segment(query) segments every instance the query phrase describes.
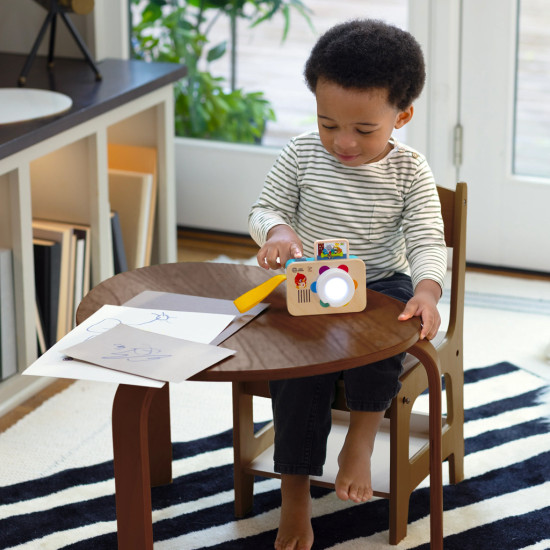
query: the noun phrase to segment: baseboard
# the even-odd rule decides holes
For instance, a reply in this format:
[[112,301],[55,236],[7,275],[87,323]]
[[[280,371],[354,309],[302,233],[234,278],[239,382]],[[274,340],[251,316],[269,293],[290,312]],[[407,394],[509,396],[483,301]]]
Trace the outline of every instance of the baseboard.
[[500,266],[491,265],[472,262],[467,262],[466,267],[467,271],[482,272],[497,275],[534,279],[546,281],[550,281],[550,273],[538,271]]
[[257,246],[253,239],[248,235],[240,233],[203,229],[178,225],[177,228],[177,234],[178,238],[190,238],[207,241],[214,241],[219,243],[240,244],[247,246]]

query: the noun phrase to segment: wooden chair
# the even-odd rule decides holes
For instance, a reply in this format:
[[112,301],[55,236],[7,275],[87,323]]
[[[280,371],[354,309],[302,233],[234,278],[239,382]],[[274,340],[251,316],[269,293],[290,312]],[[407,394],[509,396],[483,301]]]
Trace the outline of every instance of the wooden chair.
[[[390,513],[389,544],[397,544],[406,536],[410,494],[429,474],[428,414],[412,411],[416,398],[428,388],[426,371],[414,356],[408,355],[404,363],[404,372],[401,376],[402,388],[393,401],[377,437],[372,462],[372,476],[374,495],[389,498]],[[448,248],[452,250],[449,324],[445,332],[440,333],[433,343],[438,350],[445,387],[447,412],[442,419],[442,460],[448,460],[450,483],[458,483],[464,478],[463,399],[463,322],[464,312],[467,187],[466,183],[458,183],[455,190],[438,187],[445,229],[445,239]],[[270,397],[267,382],[233,382],[234,462],[235,514],[239,518],[250,512],[253,504],[253,488],[254,476],[279,477],[273,470],[272,456],[273,432],[272,422],[255,433],[253,421],[253,396]],[[347,430],[348,415],[342,383],[337,389],[333,410],[333,428],[329,437],[327,460],[323,477],[310,479],[312,484],[333,488],[337,471],[336,458]]]

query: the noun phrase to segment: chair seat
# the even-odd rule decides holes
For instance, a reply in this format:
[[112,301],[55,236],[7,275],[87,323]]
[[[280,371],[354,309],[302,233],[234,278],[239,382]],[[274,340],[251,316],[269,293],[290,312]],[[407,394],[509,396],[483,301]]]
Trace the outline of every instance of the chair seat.
[[[349,426],[349,413],[339,410],[333,410],[331,429],[327,442],[327,455],[322,476],[311,476],[312,485],[333,489],[336,477],[339,470],[338,461],[338,455],[343,445]],[[376,444],[371,459],[371,467],[372,485],[375,496],[388,498],[390,491],[390,456],[391,448],[390,419],[384,419],[377,435]],[[428,444],[429,438],[428,416],[424,414],[417,414],[411,420],[411,425],[409,441],[409,457],[411,458]],[[275,473],[273,454],[275,448],[271,445],[244,468],[247,474],[258,476],[279,478],[281,474]]]

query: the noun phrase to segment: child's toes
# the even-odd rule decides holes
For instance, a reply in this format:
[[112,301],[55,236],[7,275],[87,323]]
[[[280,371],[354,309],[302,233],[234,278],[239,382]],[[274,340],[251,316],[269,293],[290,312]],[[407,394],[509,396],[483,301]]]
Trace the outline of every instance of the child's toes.
[[354,484],[351,484],[349,490],[349,499],[356,503],[360,503],[362,501],[361,499],[362,491],[361,487]]
[[361,502],[365,502],[371,499],[373,495],[372,489],[368,486],[363,486],[360,495]]
[[372,498],[372,492],[369,486],[363,486],[359,485],[350,489],[350,498],[353,502],[358,503],[362,503],[367,501]]
[[347,485],[339,484],[337,483],[335,487],[335,491],[338,498],[343,501],[346,501],[350,499],[349,488]]

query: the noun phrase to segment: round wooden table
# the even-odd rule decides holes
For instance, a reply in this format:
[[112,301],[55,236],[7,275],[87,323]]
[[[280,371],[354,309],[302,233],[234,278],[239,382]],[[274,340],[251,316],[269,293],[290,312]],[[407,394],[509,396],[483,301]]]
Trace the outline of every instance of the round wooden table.
[[[265,299],[271,306],[220,345],[236,350],[236,354],[195,376],[191,380],[224,381],[250,381],[300,377],[343,370],[367,364],[406,351],[417,357],[427,370],[430,391],[431,548],[442,548],[441,409],[441,380],[437,353],[429,342],[419,340],[420,320],[416,318],[403,322],[396,320],[404,305],[400,302],[373,291],[367,291],[367,306],[364,312],[294,317],[288,313],[284,283]],[[139,550],[153,550],[150,486],[171,482],[171,451],[168,383],[162,389],[124,385],[118,387],[113,406],[113,433],[118,539],[118,549]],[[105,304],[121,305],[147,290],[233,300],[272,276],[273,272],[250,266],[214,263],[177,263],[151,266],[120,274],[103,282],[90,291],[78,308],[76,319],[79,324]]]

